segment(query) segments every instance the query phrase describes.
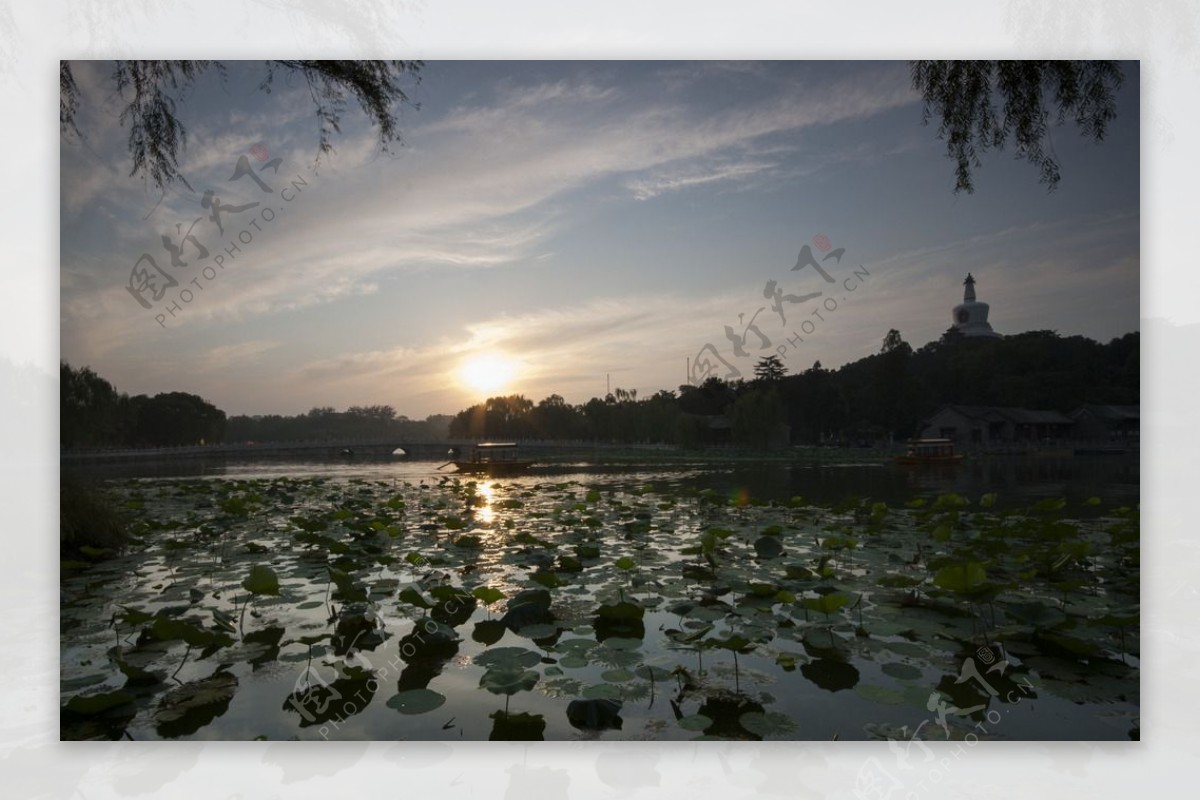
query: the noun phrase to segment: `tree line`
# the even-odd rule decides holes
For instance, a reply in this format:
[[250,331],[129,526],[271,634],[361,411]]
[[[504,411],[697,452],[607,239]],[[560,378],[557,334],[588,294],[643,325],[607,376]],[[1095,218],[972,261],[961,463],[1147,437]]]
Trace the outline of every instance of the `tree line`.
[[353,406],[341,412],[321,406],[299,415],[230,416],[199,396],[180,391],[128,397],[90,369],[61,364],[61,444],[63,448],[138,447],[193,445],[202,443],[312,441],[394,438],[398,441],[436,441],[444,438],[581,440],[620,443],[659,443],[693,447],[725,442],[750,448],[779,444],[870,444],[916,436],[922,422],[944,404],[1012,406],[1068,413],[1086,403],[1132,405],[1140,402],[1140,336],[1136,331],[1102,344],[1081,336],[1063,337],[1052,331],[1033,331],[997,339],[965,338],[952,329],[916,351],[893,328],[876,353],[831,371],[816,364],[790,376],[777,356],[759,360],[752,380],[725,381],[718,377],[645,396],[623,388],[581,404],[570,404],[555,393],[536,403],[519,394],[495,397],[450,416],[436,415],[413,421],[386,405]]
[[65,361],[60,363],[60,445],[65,449],[196,445],[221,441],[227,422],[225,413],[199,396],[183,392],[160,393],[154,396],[119,394],[112,384],[87,367],[76,369]]
[[353,406],[340,413],[331,407],[317,407],[298,415],[229,415],[198,395],[182,392],[167,392],[151,396],[119,393],[111,383],[86,366],[75,369],[66,361],[60,363],[60,445],[64,449],[143,447],[169,447],[219,443],[309,441],[387,438],[424,441],[445,439],[450,417],[435,414],[422,421],[410,420],[387,405]]
[[449,415],[432,415],[423,420],[413,420],[396,412],[391,405],[352,406],[339,413],[332,407],[315,407],[307,413],[293,416],[274,415],[234,416],[229,419],[225,438],[227,442],[337,441],[367,439],[395,439],[398,443],[402,441],[428,441],[446,439]]
[[712,375],[699,385],[682,385],[675,391],[663,390],[639,399],[636,390],[622,390],[573,406],[556,394],[535,403],[520,395],[498,396],[457,413],[448,431],[454,438],[553,439],[659,443],[693,446],[722,442],[757,448],[774,443],[808,444],[870,444],[916,436],[923,421],[944,404],[1011,406],[1068,413],[1084,403],[1137,404],[1140,399],[1140,335],[1135,331],[1104,344],[1081,336],[1063,337],[1052,331],[1034,331],[998,339],[966,338],[952,328],[937,340],[915,351],[894,328],[885,337],[878,352],[832,371],[819,364],[790,376],[777,356],[759,359],[753,379],[728,382]]

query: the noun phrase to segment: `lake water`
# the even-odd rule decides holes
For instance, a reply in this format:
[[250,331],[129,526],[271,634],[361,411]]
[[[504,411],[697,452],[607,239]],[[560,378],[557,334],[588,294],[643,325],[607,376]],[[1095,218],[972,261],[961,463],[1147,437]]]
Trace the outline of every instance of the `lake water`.
[[861,460],[816,463],[558,464],[519,478],[476,482],[437,470],[437,463],[387,460],[139,462],[88,467],[107,480],[134,517],[139,544],[120,558],[64,568],[62,616],[63,736],[147,739],[688,739],[696,737],[788,739],[1127,739],[1139,730],[1137,460],[1098,457],[1055,460],[993,459],[946,470],[906,470]]
[[[856,455],[852,450],[822,461],[766,462],[703,460],[673,464],[653,461],[644,464],[585,460],[542,464],[535,474],[547,480],[586,480],[590,476],[602,476],[611,481],[625,475],[633,483],[650,476],[679,487],[711,488],[726,493],[747,492],[757,498],[783,502],[798,494],[819,504],[834,504],[850,496],[867,497],[898,505],[914,497],[954,492],[972,497],[994,492],[1002,505],[1020,505],[1050,497],[1064,497],[1074,505],[1094,496],[1116,505],[1136,505],[1140,498],[1140,464],[1138,455],[1061,458],[1002,457],[974,458],[952,467],[899,467],[883,459]],[[81,464],[78,469],[98,479],[219,477],[232,478],[267,478],[279,476],[314,476],[418,481],[439,479],[453,469],[439,471],[437,462],[356,456],[352,458],[300,459],[211,459],[147,460],[99,464]]]

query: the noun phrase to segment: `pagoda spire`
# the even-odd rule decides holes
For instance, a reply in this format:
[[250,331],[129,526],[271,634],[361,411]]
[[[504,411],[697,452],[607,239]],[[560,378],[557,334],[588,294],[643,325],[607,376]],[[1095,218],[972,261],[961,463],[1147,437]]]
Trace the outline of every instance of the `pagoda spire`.
[[975,288],[975,280],[969,272],[967,277],[964,281],[965,288],[964,293],[964,303],[971,303],[976,301]]

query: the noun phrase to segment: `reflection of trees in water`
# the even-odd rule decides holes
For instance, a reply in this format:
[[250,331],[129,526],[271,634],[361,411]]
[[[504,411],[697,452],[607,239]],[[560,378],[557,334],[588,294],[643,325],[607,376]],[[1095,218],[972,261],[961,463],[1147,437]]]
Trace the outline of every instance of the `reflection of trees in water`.
[[924,492],[940,493],[957,492],[973,497],[989,492],[998,492],[1002,505],[1028,504],[1044,497],[1064,496],[1075,503],[1096,495],[1107,504],[1136,502],[1139,492],[1140,471],[1136,454],[1131,457],[1095,457],[1049,458],[1011,456],[968,459],[953,471],[933,472],[914,471],[914,488]]
[[[955,492],[975,499],[988,492],[998,493],[1000,507],[1027,505],[1048,496],[1066,496],[1070,502],[1079,502],[1096,495],[1108,506],[1138,502],[1140,473],[1137,453],[1120,456],[1053,458],[1002,456],[968,459],[957,465],[901,468],[889,463],[832,465],[811,464],[739,466],[719,465],[680,480],[680,485],[712,490],[727,498],[736,490],[748,491],[751,497],[784,501],[798,494],[822,506],[837,503],[849,496],[868,497],[896,506],[920,495],[936,495]],[[878,460],[878,455],[861,455],[852,449],[845,452],[847,463],[861,458]]]

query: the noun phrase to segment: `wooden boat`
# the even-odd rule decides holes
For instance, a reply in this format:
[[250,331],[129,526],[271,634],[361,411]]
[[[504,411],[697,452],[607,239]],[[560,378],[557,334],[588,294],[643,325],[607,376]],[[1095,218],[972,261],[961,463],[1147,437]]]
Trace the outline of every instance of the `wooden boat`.
[[521,474],[533,466],[534,462],[520,459],[517,444],[509,442],[485,442],[471,447],[467,460],[453,460],[458,472],[491,476],[508,476]]
[[953,441],[949,439],[935,438],[908,440],[906,454],[896,457],[897,464],[904,465],[949,465],[956,464],[964,458],[963,454],[955,453]]

